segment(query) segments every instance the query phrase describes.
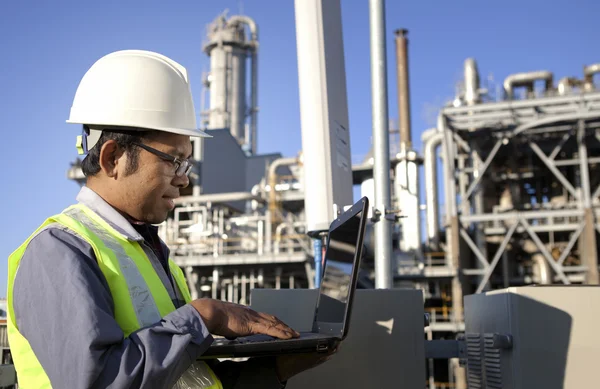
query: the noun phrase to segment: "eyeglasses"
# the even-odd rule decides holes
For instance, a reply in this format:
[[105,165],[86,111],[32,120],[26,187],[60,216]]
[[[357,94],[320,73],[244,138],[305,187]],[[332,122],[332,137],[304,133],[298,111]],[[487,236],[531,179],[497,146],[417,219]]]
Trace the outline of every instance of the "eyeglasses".
[[186,175],[190,172],[192,167],[192,163],[190,160],[186,159],[183,160],[160,151],[144,144],[136,142],[134,142],[134,145],[138,146],[155,155],[166,161],[172,162],[175,168],[175,174],[179,177]]

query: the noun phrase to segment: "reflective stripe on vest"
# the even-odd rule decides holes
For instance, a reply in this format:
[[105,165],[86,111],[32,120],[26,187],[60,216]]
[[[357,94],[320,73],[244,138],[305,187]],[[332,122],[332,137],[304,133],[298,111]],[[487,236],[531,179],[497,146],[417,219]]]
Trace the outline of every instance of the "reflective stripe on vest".
[[[51,388],[49,380],[26,339],[18,332],[12,304],[12,286],[20,260],[30,240],[46,226],[52,223],[58,223],[70,229],[92,246],[101,270],[107,281],[115,304],[115,318],[126,336],[142,327],[156,323],[167,314],[176,309],[166,289],[139,243],[127,240],[112,227],[90,209],[78,203],[62,213],[46,220],[30,238],[13,253],[9,259],[9,313],[8,330],[11,349],[19,357],[14,360],[19,381],[23,388]],[[197,361],[182,376],[174,388],[190,387],[193,382],[198,388],[211,389],[223,389],[220,381],[209,366],[203,362]],[[189,291],[182,270],[169,258],[169,266],[176,284],[187,303],[191,300]]]
[[100,238],[106,247],[114,253],[118,261],[126,283],[128,287],[129,293],[138,322],[141,327],[148,326],[160,320],[161,316],[155,303],[151,295],[149,288],[133,260],[127,255],[123,247],[114,236],[110,235],[106,229],[104,229],[95,223],[79,208],[74,207],[67,210],[65,214],[80,222]]

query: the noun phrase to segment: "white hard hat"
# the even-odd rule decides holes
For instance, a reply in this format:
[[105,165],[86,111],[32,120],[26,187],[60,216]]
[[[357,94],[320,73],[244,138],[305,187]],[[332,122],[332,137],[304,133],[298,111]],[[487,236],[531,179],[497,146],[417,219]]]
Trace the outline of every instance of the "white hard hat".
[[150,129],[197,137],[211,137],[197,127],[195,112],[187,71],[183,66],[169,58],[154,52],[138,50],[124,50],[111,53],[101,58],[86,72],[77,89],[67,122],[81,124],[98,129],[120,127],[135,129]]

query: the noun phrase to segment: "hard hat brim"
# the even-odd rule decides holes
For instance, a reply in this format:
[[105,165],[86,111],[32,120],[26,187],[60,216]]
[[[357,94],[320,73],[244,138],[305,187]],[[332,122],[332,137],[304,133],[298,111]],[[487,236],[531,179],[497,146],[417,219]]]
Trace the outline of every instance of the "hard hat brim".
[[118,128],[123,130],[135,132],[136,131],[159,131],[172,133],[181,135],[185,135],[193,137],[204,137],[211,138],[214,137],[206,132],[206,131],[199,129],[167,128],[163,127],[154,127],[150,128],[137,126],[129,126],[121,124],[117,125],[113,125],[104,123],[93,123],[89,122],[83,123],[79,121],[66,120],[66,123],[73,124],[84,124],[90,126],[98,127],[99,129],[104,128],[109,129],[114,128]]

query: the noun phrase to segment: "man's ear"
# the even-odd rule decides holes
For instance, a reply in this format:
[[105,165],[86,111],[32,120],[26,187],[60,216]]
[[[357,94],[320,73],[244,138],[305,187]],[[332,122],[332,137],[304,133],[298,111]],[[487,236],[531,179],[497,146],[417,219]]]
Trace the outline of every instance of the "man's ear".
[[118,175],[118,171],[119,163],[126,163],[124,153],[124,151],[120,148],[115,140],[107,140],[102,146],[99,157],[99,163],[102,171],[109,177],[116,179]]

